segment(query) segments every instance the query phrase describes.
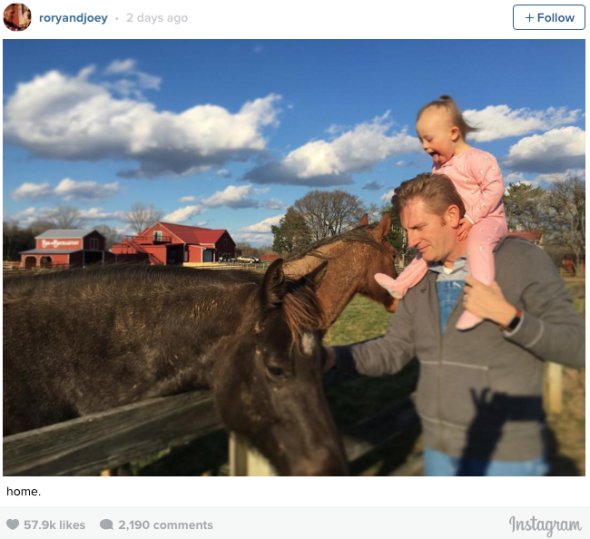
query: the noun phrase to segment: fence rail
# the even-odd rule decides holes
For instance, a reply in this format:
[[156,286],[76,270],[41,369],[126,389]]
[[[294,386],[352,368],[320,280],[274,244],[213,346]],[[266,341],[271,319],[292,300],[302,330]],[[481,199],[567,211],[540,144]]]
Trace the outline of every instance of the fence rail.
[[[27,432],[5,437],[3,441],[4,450],[3,475],[37,476],[86,475],[125,464],[133,459],[194,440],[223,427],[214,409],[211,391],[197,391],[176,396],[151,400],[134,404]],[[411,398],[404,398],[341,433],[348,459],[355,460],[372,451],[396,433],[418,420]],[[243,467],[232,470],[233,475],[254,475],[253,471]],[[242,446],[241,451],[248,451]]]

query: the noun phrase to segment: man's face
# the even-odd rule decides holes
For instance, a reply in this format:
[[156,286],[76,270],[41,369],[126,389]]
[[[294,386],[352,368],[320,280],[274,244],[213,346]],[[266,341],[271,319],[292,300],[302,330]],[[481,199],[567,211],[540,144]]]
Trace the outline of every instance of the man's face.
[[[447,262],[456,249],[459,241],[456,232],[456,223],[457,217],[452,210],[447,210],[446,214],[442,216],[432,213],[427,203],[419,197],[409,201],[402,211],[400,217],[402,225],[407,232],[409,248],[416,247],[426,262]],[[457,208],[453,206],[449,208]]]

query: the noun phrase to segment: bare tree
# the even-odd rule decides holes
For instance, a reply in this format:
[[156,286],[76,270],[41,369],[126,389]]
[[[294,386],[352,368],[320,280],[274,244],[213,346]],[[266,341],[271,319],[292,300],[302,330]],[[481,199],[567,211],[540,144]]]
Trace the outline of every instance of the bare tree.
[[118,232],[114,229],[105,224],[100,224],[102,225],[97,225],[94,229],[101,233],[105,237],[106,243],[106,249],[109,249],[115,244],[119,241],[119,236]]
[[72,229],[79,228],[82,222],[81,213],[78,209],[72,206],[59,206],[48,215],[48,220],[53,223],[56,228],[63,229]]
[[329,191],[314,190],[295,202],[293,206],[294,210],[302,216],[311,235],[312,241],[316,241],[341,232],[357,224],[364,213],[364,206],[359,197],[341,190]]
[[540,187],[522,183],[514,184],[511,182],[503,197],[503,202],[507,218],[508,230],[515,231],[544,231],[547,226],[548,211],[547,210],[547,201],[548,193]]
[[582,271],[582,265],[585,259],[585,181],[580,177],[572,177],[565,179],[559,179],[554,181],[548,193],[548,205],[550,212],[550,225],[548,233],[550,242],[555,245],[559,245],[568,255],[573,257],[576,275]]
[[141,203],[134,203],[126,214],[126,219],[134,231],[138,234],[147,228],[155,224],[163,218],[163,212],[156,210],[153,204],[148,205]]

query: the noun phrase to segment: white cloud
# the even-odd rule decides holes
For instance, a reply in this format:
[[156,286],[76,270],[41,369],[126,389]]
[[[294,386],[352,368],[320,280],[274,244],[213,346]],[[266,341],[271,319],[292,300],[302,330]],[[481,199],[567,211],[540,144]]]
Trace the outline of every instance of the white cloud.
[[65,201],[78,200],[106,200],[116,195],[119,191],[119,187],[118,182],[106,184],[100,184],[94,181],[76,181],[69,178],[64,178],[54,190],[55,194],[63,197]]
[[277,199],[272,198],[270,199],[262,202],[261,205],[263,207],[270,210],[277,210],[281,209],[282,205],[282,201]]
[[551,130],[542,134],[523,138],[510,148],[509,153],[503,160],[504,165],[514,170],[525,172],[535,172],[544,174],[564,172],[569,169],[580,168],[584,167],[585,159],[585,132],[579,128],[570,126]]
[[259,203],[260,202],[250,197],[256,192],[252,185],[239,186],[239,187],[230,185],[225,190],[216,192],[214,195],[202,201],[203,206],[214,207],[225,206],[236,209],[252,207],[254,208],[259,207]]
[[232,177],[232,174],[226,169],[219,169],[215,174],[216,176],[226,178],[224,179],[228,179]]
[[565,180],[577,177],[585,179],[585,169],[569,169],[564,172],[560,173],[546,174],[541,174],[534,179],[534,183],[552,183],[556,181]]
[[115,60],[105,70],[105,75],[113,75],[129,77],[111,82],[107,81],[100,84],[104,87],[119,93],[125,97],[132,97],[142,100],[144,99],[143,90],[159,90],[162,79],[156,76],[150,75],[141,71],[136,68],[136,61],[132,59]]
[[104,208],[97,207],[95,208],[91,208],[87,210],[79,210],[80,214],[80,219],[86,223],[93,222],[118,220],[121,221],[126,218],[125,212],[107,212],[102,209]]
[[194,202],[196,199],[196,197],[192,196],[186,196],[179,199],[179,202]]
[[464,117],[471,126],[477,127],[479,131],[469,134],[470,139],[479,142],[485,142],[509,137],[522,136],[535,131],[544,131],[576,122],[581,116],[581,110],[569,110],[565,107],[556,108],[552,107],[545,110],[534,110],[523,108],[512,110],[506,105],[499,105],[495,106],[489,106],[482,110],[464,110]]
[[[125,218],[125,212],[118,211],[116,212],[106,212],[101,207],[97,207],[84,210],[78,209],[78,217],[81,222],[82,226],[92,226],[92,224],[97,224],[108,221],[123,221]],[[30,207],[10,217],[10,220],[16,220],[21,227],[26,227],[36,221],[43,220],[52,220],[59,211],[59,208],[45,207],[40,208],[36,207]]]
[[379,200],[389,202],[391,202],[391,199],[394,194],[394,189],[391,189],[391,190],[384,194],[379,198]]
[[282,218],[285,216],[283,214],[268,218],[258,223],[239,229],[244,232],[251,232],[259,234],[266,234],[271,232],[271,226],[277,226]]
[[25,198],[36,199],[42,199],[54,196],[62,197],[65,201],[80,200],[84,201],[105,200],[115,196],[119,191],[119,186],[117,181],[109,184],[102,184],[92,181],[76,181],[69,178],[65,178],[53,189],[48,182],[39,184],[29,183],[24,183],[19,187],[13,191],[11,195],[14,200]]
[[391,125],[386,114],[371,121],[360,124],[331,141],[319,140],[310,142],[292,151],[279,163],[270,163],[256,168],[247,173],[244,179],[256,183],[269,183],[314,186],[322,186],[345,185],[353,183],[350,177],[352,173],[370,170],[377,164],[393,155],[421,152],[421,146],[417,138],[407,134],[405,129],[397,133],[389,134]]
[[106,68],[105,72],[108,74],[118,74],[133,71],[136,65],[136,61],[132,59],[128,59],[124,60],[115,60]]
[[11,197],[15,200],[26,198],[35,199],[41,199],[46,198],[52,195],[53,191],[49,183],[45,182],[40,184],[25,182],[11,193]]
[[198,205],[191,205],[179,209],[163,217],[163,221],[171,223],[181,223],[185,222],[189,219],[198,215],[206,211],[202,206]]
[[157,111],[154,104],[130,98],[115,99],[110,89],[89,80],[93,70],[89,68],[72,77],[54,70],[17,85],[15,93],[8,98],[4,111],[4,134],[6,143],[24,148],[36,157],[76,161],[81,160],[94,161],[111,158],[137,161],[138,169],[122,171],[118,175],[125,177],[156,177],[166,175],[177,176],[200,170],[204,167],[219,166],[230,160],[243,160],[265,149],[266,141],[262,133],[264,126],[277,126],[279,96],[274,94],[245,103],[238,112],[233,113],[219,106],[209,104],[197,105],[182,112]]

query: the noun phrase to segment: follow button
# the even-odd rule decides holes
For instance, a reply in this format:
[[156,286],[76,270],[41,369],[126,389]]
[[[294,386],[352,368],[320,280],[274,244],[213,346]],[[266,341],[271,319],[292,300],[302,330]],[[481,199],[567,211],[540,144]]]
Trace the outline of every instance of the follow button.
[[584,5],[576,4],[519,4],[513,6],[513,26],[515,30],[584,30],[585,26],[586,10]]

